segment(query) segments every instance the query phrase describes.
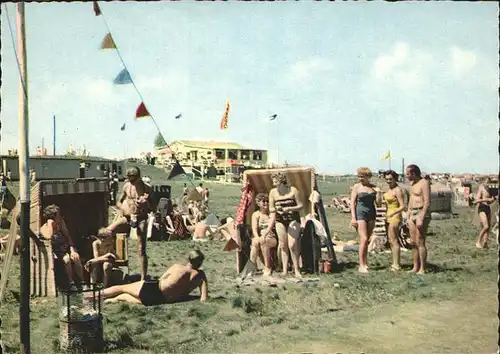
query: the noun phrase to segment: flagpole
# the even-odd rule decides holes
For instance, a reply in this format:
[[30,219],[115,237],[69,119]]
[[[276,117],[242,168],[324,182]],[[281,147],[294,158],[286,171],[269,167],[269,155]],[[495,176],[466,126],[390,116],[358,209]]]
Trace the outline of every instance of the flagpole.
[[27,68],[26,39],[25,22],[25,2],[16,3],[17,14],[16,18],[17,26],[19,58],[20,81],[19,94],[19,159],[20,193],[20,222],[21,244],[20,267],[20,335],[21,353],[30,353],[30,259],[29,248],[30,208],[29,171],[29,142],[28,138],[29,132],[28,90],[27,85],[28,81]]
[[57,155],[56,154],[56,118],[54,113],[53,118],[53,156]]

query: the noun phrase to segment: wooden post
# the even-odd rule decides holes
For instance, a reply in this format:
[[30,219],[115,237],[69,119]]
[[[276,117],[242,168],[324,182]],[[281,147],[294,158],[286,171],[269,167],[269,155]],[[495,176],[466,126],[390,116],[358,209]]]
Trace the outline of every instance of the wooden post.
[[20,79],[19,96],[19,164],[20,186],[20,231],[21,236],[20,275],[20,353],[30,353],[30,256],[29,251],[30,241],[29,237],[30,217],[30,202],[29,149],[29,142],[28,89],[27,85],[28,81],[27,68],[26,42],[25,21],[25,6],[24,2],[16,3],[17,15],[17,30],[18,42]]

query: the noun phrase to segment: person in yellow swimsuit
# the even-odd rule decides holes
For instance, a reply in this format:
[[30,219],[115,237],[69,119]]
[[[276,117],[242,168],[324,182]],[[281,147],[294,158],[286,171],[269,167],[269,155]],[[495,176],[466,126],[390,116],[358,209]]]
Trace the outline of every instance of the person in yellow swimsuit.
[[386,227],[392,251],[393,263],[391,267],[391,271],[397,271],[401,269],[400,260],[400,246],[397,238],[402,221],[402,213],[405,207],[403,193],[397,182],[398,182],[399,176],[394,170],[389,170],[384,173],[385,179],[389,186],[389,190],[383,196],[385,202],[387,206],[386,218]]

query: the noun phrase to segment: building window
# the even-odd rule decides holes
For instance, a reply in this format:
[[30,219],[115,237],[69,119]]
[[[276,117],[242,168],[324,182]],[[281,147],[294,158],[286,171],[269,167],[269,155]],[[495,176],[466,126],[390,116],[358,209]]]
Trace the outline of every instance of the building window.
[[218,150],[215,150],[215,153],[216,159],[225,159],[225,151],[220,149],[216,149]]
[[248,150],[241,150],[241,160],[250,160],[250,151]]
[[237,150],[228,150],[228,159],[237,160],[238,158],[237,154]]
[[189,160],[191,159],[191,153],[187,152],[189,153],[186,153],[186,159]]
[[260,161],[262,160],[262,151],[253,151],[253,160]]
[[105,171],[105,164],[101,163],[103,164],[100,164],[99,169],[101,171]]

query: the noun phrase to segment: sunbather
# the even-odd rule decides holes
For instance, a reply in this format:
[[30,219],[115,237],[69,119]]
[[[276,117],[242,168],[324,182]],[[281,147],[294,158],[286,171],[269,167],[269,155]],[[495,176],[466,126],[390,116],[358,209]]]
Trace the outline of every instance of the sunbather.
[[[200,250],[191,251],[188,257],[189,262],[187,265],[175,264],[168,269],[158,280],[144,281],[140,281],[128,284],[109,287],[102,292],[106,303],[128,302],[135,304],[142,304],[146,306],[150,306],[176,302],[188,295],[199,286],[201,294],[200,299],[203,302],[207,300],[208,294],[208,288],[206,275],[200,268],[204,260],[204,256]],[[91,297],[92,293],[85,296]]]

